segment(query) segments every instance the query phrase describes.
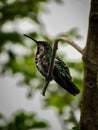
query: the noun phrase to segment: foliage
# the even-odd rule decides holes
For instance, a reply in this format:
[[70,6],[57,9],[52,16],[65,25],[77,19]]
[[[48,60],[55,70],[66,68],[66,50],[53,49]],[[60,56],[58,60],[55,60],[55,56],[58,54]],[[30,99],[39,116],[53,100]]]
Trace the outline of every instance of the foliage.
[[79,130],[79,126],[76,126],[71,129],[73,130]]
[[[40,37],[45,40],[46,40],[51,43],[52,39],[46,34],[44,34],[44,30],[42,22],[40,19],[39,14],[44,12],[46,10],[44,5],[51,1],[47,0],[12,0],[14,1],[6,0],[1,0],[0,3],[0,74],[2,75],[6,74],[10,74],[14,75],[18,73],[20,73],[23,77],[23,78],[20,83],[21,83],[21,86],[27,85],[30,90],[28,94],[28,97],[32,97],[33,91],[34,93],[38,90],[41,90],[43,86],[43,80],[42,78],[36,70],[34,59],[35,49],[35,45],[30,43],[33,42],[24,37],[23,34],[21,35],[17,21],[26,21],[25,17],[26,18],[30,19],[32,24],[35,28],[43,28],[40,33],[40,29],[35,29],[31,31],[29,31],[29,35],[37,39]],[[50,87],[47,95],[48,95],[45,99],[45,107],[52,106],[56,108],[59,116],[63,115],[68,106],[70,110],[70,115],[67,119],[69,123],[71,122],[76,125],[76,120],[72,113],[73,109],[77,109],[80,105],[80,95],[77,102],[73,96],[69,95],[64,89],[58,87],[56,83],[53,83],[51,89]],[[14,119],[9,121],[6,125],[0,127],[1,130],[2,130],[6,127],[11,130],[11,126],[13,126],[14,130],[18,129],[19,130],[20,128],[24,130],[29,128],[40,127],[47,127],[46,123],[42,122],[37,119],[35,121],[35,116],[31,114],[31,116],[29,113],[29,115],[24,112],[21,112],[16,115]],[[67,63],[70,68],[75,71],[75,75],[73,79],[80,89],[81,89],[82,69],[82,64],[80,61],[75,63],[67,60]],[[80,38],[80,36],[77,32],[77,28],[74,28],[65,33],[57,35],[60,36],[65,36],[65,35],[69,37]],[[26,123],[31,120],[34,122],[30,122],[30,126],[27,126],[29,125],[24,123]],[[12,25],[11,26],[10,29],[6,29],[8,24]],[[63,2],[60,0],[55,0],[57,2]],[[73,120],[70,120],[69,121],[70,117],[73,117]],[[64,122],[64,120],[62,117],[62,122]],[[1,114],[0,118],[2,118]],[[12,73],[7,73],[10,72]]]
[[15,117],[9,120],[10,121],[5,121],[5,119],[3,115],[2,116],[0,119],[0,120],[4,121],[3,125],[0,126],[0,130],[6,130],[4,129],[11,130],[26,130],[38,128],[45,128],[45,130],[48,126],[48,125],[45,121],[41,120],[38,119],[34,113],[27,113],[23,111],[21,111],[17,113],[13,116]]

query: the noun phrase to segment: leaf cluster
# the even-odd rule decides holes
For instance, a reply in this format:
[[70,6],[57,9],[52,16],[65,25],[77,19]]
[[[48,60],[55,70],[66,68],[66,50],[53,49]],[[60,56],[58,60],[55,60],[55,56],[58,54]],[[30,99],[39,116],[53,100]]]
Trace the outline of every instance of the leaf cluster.
[[48,125],[46,121],[38,119],[35,114],[36,113],[29,113],[22,111],[17,112],[14,116],[15,117],[9,120],[10,121],[5,120],[4,116],[2,116],[4,115],[0,116],[0,122],[2,120],[4,122],[1,126],[0,124],[0,130],[6,130],[4,129],[9,130],[28,130],[38,128],[44,128],[42,129],[46,128],[44,129],[48,128]]

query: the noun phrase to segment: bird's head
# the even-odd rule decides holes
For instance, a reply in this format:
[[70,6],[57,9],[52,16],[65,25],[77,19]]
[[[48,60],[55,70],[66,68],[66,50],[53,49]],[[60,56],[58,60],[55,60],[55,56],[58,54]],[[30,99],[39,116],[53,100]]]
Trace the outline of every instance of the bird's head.
[[39,52],[39,53],[43,51],[45,52],[46,51],[52,50],[50,44],[48,42],[44,41],[38,41],[31,37],[25,34],[23,35],[33,40],[37,45],[37,49]]

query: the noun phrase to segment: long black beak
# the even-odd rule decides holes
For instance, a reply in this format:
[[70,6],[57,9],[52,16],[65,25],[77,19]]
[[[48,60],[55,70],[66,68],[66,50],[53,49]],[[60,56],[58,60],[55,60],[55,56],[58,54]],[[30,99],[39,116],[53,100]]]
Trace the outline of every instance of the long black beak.
[[38,41],[31,37],[25,34],[23,35],[33,40],[34,42],[38,44]]

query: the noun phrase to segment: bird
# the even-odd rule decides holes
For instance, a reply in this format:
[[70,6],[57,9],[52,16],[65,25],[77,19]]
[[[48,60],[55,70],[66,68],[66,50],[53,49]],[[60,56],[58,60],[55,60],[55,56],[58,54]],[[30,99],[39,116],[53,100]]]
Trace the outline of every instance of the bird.
[[[73,83],[72,78],[70,74],[69,68],[68,67],[63,60],[62,61],[59,57],[55,57],[54,62],[54,66],[52,74],[52,79],[60,86],[66,90],[71,94],[75,96],[76,95],[80,93],[80,91],[77,86]],[[50,44],[46,41],[40,41],[36,40],[33,38],[25,34],[23,35],[31,39],[36,43],[37,47],[37,49],[35,59],[35,63],[38,70],[46,79],[48,71],[50,63],[50,62],[52,55],[52,48]]]

